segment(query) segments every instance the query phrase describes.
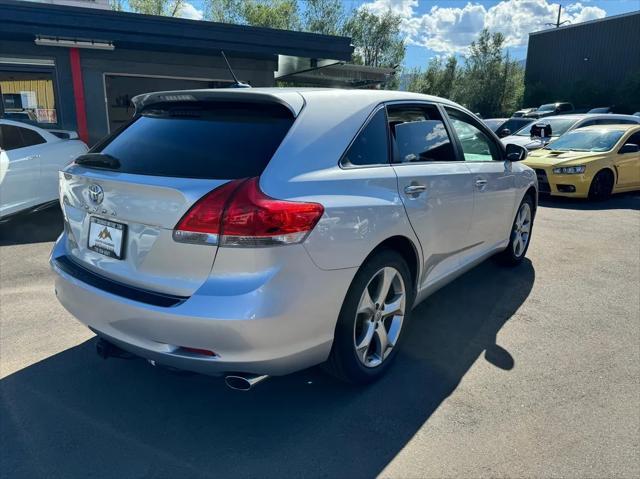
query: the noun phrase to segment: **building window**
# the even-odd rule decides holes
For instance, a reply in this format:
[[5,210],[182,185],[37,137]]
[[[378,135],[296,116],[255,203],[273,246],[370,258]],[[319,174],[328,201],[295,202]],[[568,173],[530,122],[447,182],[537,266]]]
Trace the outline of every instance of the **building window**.
[[4,114],[4,118],[34,124],[46,125],[57,124],[58,120],[54,91],[53,77],[52,73],[5,71],[0,71],[0,90]]

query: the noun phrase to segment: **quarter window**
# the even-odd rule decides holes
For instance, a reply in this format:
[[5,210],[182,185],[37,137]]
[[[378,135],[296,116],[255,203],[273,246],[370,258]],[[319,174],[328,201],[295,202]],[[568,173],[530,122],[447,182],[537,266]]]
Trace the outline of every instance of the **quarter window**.
[[41,144],[47,141],[39,134],[33,130],[25,128],[18,128],[21,134],[23,143],[23,147],[31,146]]
[[8,151],[35,145],[44,143],[47,141],[35,131],[29,129],[17,127],[13,125],[0,125],[0,146],[3,150]]
[[23,146],[22,138],[18,127],[11,125],[0,125],[0,145],[4,151],[8,151],[17,149]]
[[455,155],[451,141],[442,118],[436,106],[432,105],[420,106],[394,106],[388,107],[388,118],[392,139],[394,163],[407,163],[433,161],[456,161]]
[[367,124],[360,132],[345,154],[343,162],[347,165],[381,165],[388,164],[388,140],[386,124],[386,117],[384,108],[380,108],[374,115]]
[[450,117],[451,123],[459,139],[463,153],[465,161],[482,162],[500,160],[500,153],[498,148],[485,132],[480,129],[475,123],[472,118],[459,111],[450,108],[446,108],[447,113]]

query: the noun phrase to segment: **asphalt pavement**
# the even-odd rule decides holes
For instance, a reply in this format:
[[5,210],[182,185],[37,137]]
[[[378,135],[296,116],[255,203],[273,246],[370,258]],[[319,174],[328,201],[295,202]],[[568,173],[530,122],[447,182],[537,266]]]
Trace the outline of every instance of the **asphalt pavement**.
[[0,224],[0,476],[10,478],[254,477],[275,478],[300,477],[346,478],[365,477],[422,478],[459,477],[575,477],[579,478],[640,477],[640,195],[633,193],[597,205],[578,201],[543,200],[537,216],[528,260],[518,267],[508,270],[488,260],[418,305],[395,366],[377,383],[361,390],[336,382],[316,368],[285,377],[271,378],[247,394],[226,389],[221,379],[195,375],[180,375],[152,367],[142,360],[100,359],[95,353],[94,335],[69,315],[55,300],[47,256],[61,227],[59,211],[50,210]]

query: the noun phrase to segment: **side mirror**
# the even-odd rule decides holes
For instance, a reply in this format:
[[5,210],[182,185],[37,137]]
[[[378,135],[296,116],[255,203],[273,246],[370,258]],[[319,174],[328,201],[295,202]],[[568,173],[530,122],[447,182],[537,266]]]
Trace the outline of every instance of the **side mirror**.
[[640,146],[636,144],[630,143],[625,143],[619,151],[619,154],[633,153],[637,153],[640,152]]
[[511,135],[511,131],[507,128],[505,128],[501,130],[498,135],[500,139],[501,138]]
[[519,145],[513,144],[506,144],[506,160],[513,162],[522,161],[526,159],[528,154],[527,149]]

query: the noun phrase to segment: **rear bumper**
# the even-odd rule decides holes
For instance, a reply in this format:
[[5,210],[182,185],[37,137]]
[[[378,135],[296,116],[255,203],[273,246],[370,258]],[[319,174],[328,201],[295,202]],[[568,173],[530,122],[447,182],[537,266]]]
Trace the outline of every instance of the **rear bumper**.
[[[330,351],[337,317],[355,269],[324,271],[315,266],[302,246],[285,247],[273,255],[279,261],[284,253],[288,260],[265,271],[229,276],[227,265],[238,262],[234,255],[252,253],[233,249],[219,250],[215,270],[221,269],[221,276],[212,275],[192,296],[173,306],[163,307],[129,299],[84,282],[61,267],[58,260],[66,255],[65,246],[66,240],[63,234],[54,247],[50,262],[57,275],[55,285],[57,297],[63,306],[80,321],[124,350],[164,365],[211,375],[219,375],[230,372],[276,375],[286,374],[318,364],[326,360]],[[217,354],[213,357],[185,352],[181,347],[210,350]],[[254,264],[258,270],[262,265]]]

